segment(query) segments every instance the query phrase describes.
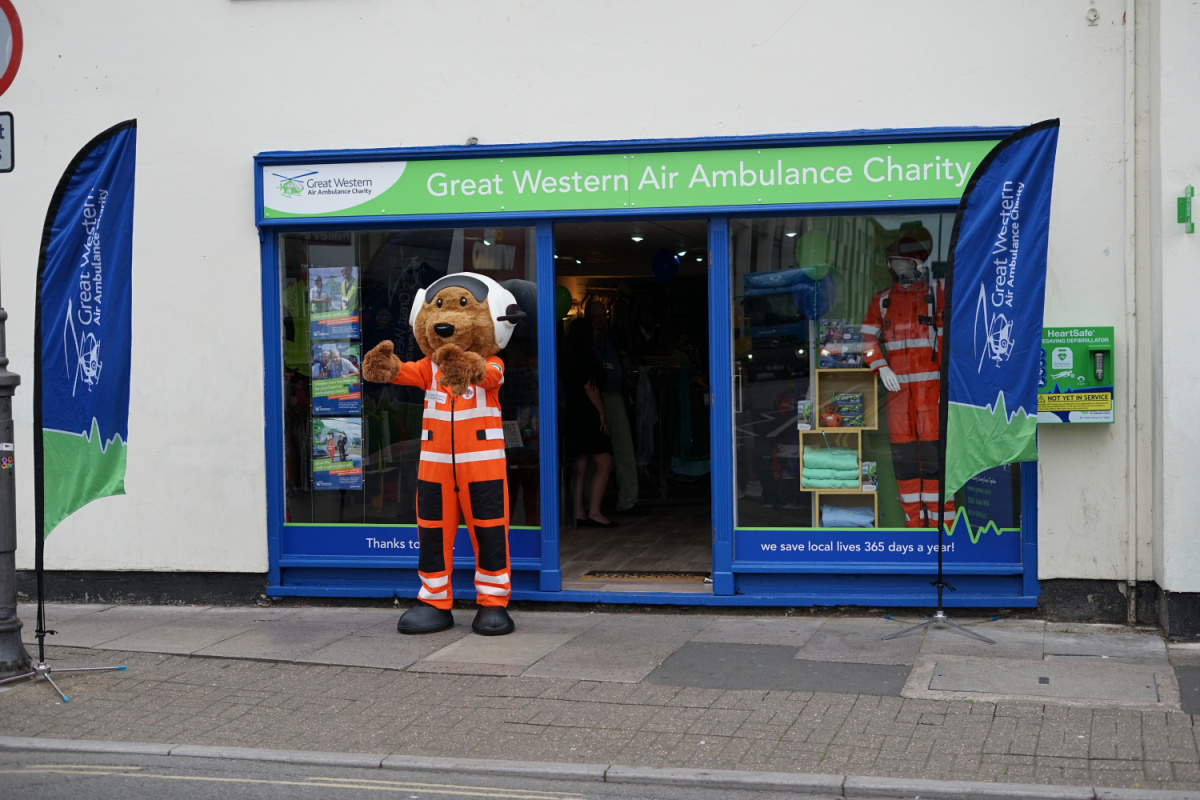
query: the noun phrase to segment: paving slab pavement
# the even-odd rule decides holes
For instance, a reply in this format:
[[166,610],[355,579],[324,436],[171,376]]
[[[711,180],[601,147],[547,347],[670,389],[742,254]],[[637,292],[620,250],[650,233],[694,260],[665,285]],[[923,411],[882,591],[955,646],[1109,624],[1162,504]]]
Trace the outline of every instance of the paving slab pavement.
[[[1200,702],[1200,669],[1186,669],[1196,650],[1166,645],[1156,633],[1125,628],[1047,625],[1040,620],[958,620],[998,640],[992,647],[952,630],[934,627],[883,643],[879,637],[913,623],[872,617],[546,611],[514,608],[517,635],[481,638],[470,632],[471,609],[456,609],[456,628],[429,636],[401,636],[394,630],[401,608],[207,608],[50,605],[51,628],[73,627],[69,648],[50,638],[50,662],[86,666],[129,664],[128,672],[56,674],[72,702],[65,706],[43,682],[0,685],[0,728],[13,735],[466,758],[605,763],[652,767],[827,773],[894,778],[1191,790],[1200,789],[1200,752],[1190,711]],[[31,638],[32,608],[22,607],[26,638]],[[1065,696],[1048,696],[1042,677]]]

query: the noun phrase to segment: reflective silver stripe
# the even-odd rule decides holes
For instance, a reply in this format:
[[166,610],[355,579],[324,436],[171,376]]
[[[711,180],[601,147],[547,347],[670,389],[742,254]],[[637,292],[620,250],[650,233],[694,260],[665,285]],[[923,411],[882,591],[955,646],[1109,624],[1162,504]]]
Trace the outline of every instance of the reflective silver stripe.
[[[458,463],[465,463],[490,460],[505,460],[505,451],[500,449],[463,453],[457,453],[453,458]],[[448,453],[435,453],[422,450],[420,454],[420,461],[424,461],[448,464],[452,463],[452,456]]]
[[437,588],[445,586],[449,583],[449,576],[435,577],[430,577],[420,576],[422,583],[426,586],[432,588]]
[[898,495],[900,502],[920,502],[921,498],[921,493],[901,493]]
[[484,585],[477,585],[476,588],[477,593],[493,596],[506,596],[510,593],[508,588],[501,588]]
[[938,499],[938,493],[928,493],[922,492],[921,497],[922,501],[928,502],[932,502],[936,503]]
[[435,593],[429,591],[423,587],[418,591],[418,598],[424,600],[439,600],[446,599],[448,595],[447,591],[443,591]]
[[509,582],[509,577],[507,574],[497,576],[487,575],[478,571],[475,574],[475,580],[477,583],[481,582],[502,585],[507,585]]
[[935,381],[940,380],[940,374],[937,372],[921,372],[923,373],[900,374],[897,375],[900,383],[911,383],[927,381]]
[[931,340],[927,338],[922,338],[918,339],[913,339],[897,340],[886,342],[887,351],[902,350],[912,348],[930,348],[932,345]]
[[874,370],[880,369],[882,367],[887,365],[887,361],[881,358],[875,361],[869,363],[869,367]]
[[[454,420],[469,419],[483,417],[501,417],[501,411],[497,408],[469,408],[461,410],[454,411]],[[445,421],[450,421],[451,416],[449,411],[444,411],[427,407],[424,413],[424,418]]]
[[422,429],[421,434],[421,441],[430,441],[431,437],[432,431],[426,429]]
[[863,324],[860,329],[863,334],[877,335],[880,331],[880,328],[877,326]]
[[484,440],[504,440],[504,431],[500,428],[490,428],[484,430]]

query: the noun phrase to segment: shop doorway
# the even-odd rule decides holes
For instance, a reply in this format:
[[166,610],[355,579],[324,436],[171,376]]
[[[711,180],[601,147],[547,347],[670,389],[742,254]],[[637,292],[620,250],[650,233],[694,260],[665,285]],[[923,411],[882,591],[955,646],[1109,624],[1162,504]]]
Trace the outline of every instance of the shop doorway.
[[559,408],[560,560],[564,589],[600,591],[658,591],[711,592],[712,528],[709,344],[708,228],[706,219],[560,223],[554,228],[557,313],[559,318],[557,379]]

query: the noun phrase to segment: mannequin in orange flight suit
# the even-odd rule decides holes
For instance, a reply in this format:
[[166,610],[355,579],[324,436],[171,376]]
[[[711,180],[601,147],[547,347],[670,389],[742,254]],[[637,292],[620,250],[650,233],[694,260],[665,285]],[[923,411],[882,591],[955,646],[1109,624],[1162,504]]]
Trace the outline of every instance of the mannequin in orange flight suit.
[[[900,504],[906,516],[906,527],[937,527],[939,482],[938,456],[940,391],[940,362],[944,300],[944,282],[930,277],[932,237],[924,227],[904,232],[884,253],[894,280],[892,286],[876,294],[870,302],[862,328],[865,364],[878,374],[890,394],[885,403]],[[953,498],[944,503],[947,525],[955,514]]]
[[478,608],[472,630],[483,635],[504,635],[515,629],[506,609],[511,591],[511,575],[508,546],[508,497],[505,445],[497,391],[504,381],[504,364],[495,354],[509,342],[515,320],[523,316],[512,294],[488,277],[467,273],[455,273],[439,279],[416,295],[410,320],[417,343],[426,357],[416,362],[402,362],[394,355],[392,342],[384,341],[363,358],[362,375],[366,380],[418,387],[426,391],[416,497],[419,550],[420,601],[400,618],[398,631],[409,634],[430,633],[453,627],[451,576],[453,568],[453,547],[461,511],[476,554],[475,584]]

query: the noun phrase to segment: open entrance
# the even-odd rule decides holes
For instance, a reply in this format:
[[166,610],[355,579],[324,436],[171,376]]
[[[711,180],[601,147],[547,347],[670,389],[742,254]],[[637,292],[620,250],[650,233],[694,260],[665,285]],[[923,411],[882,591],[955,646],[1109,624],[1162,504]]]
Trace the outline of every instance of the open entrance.
[[641,220],[555,224],[556,313],[559,319],[558,364],[560,504],[560,560],[564,590],[711,592],[712,536],[709,359],[708,233],[706,220]]

